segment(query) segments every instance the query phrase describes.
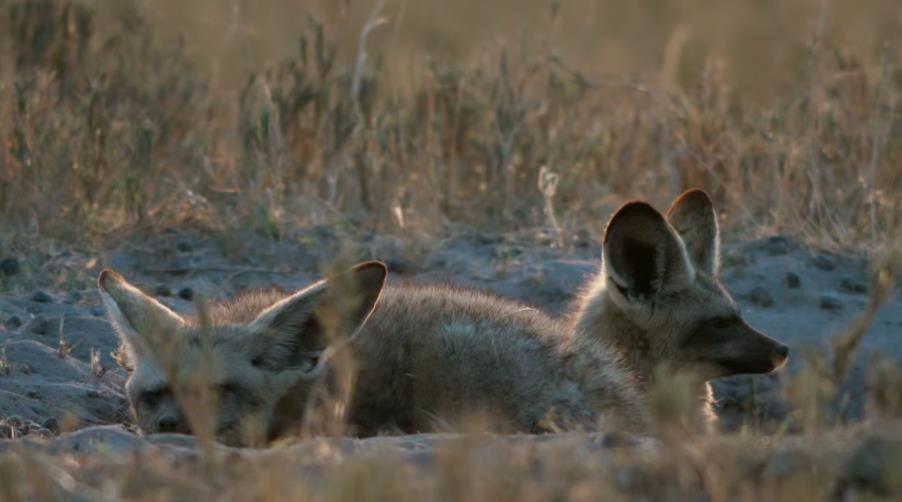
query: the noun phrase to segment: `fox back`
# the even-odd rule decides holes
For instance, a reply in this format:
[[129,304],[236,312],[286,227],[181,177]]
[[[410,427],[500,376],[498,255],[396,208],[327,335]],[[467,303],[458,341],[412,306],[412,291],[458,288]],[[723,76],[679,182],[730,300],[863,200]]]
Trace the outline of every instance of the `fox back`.
[[411,432],[457,429],[469,418],[477,417],[491,421],[493,430],[523,432],[626,427],[635,430],[645,426],[644,412],[636,389],[610,350],[576,352],[563,324],[530,307],[477,291],[438,286],[403,286],[386,288],[378,307],[353,346],[360,379],[351,417],[365,435],[385,428]]
[[602,265],[598,274],[577,298],[571,325],[577,344],[587,348],[607,344],[620,354],[645,391],[654,383],[656,372],[665,371],[689,377],[696,382],[695,397],[698,401],[696,416],[702,429],[710,429],[714,419],[709,380],[736,374],[770,372],[782,365],[788,357],[788,348],[750,327],[742,318],[740,310],[718,278],[719,232],[713,205],[705,191],[691,190],[678,197],[665,217],[648,204],[641,202],[628,203],[613,215],[605,230]]

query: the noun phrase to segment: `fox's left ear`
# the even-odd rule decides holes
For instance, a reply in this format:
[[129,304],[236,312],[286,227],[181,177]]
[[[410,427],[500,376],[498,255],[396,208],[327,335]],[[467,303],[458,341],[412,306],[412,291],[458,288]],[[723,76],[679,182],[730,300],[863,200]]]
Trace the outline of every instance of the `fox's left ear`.
[[667,220],[678,233],[685,245],[690,258],[695,267],[704,271],[712,276],[718,274],[720,239],[716,213],[709,195],[705,191],[698,189],[693,189],[685,192],[675,199],[667,213]]
[[656,209],[644,202],[635,201],[625,204],[611,218],[606,228],[603,243],[603,266],[607,276],[627,300],[640,303],[645,302],[662,293],[670,293],[679,291],[693,280],[695,272],[680,238],[672,227]]
[[278,302],[262,312],[249,326],[258,344],[254,359],[254,365],[279,372],[288,369],[301,371],[312,376],[321,372],[324,361],[323,354],[331,344],[340,343],[340,338],[347,339],[359,330],[370,316],[382,292],[388,269],[383,263],[373,261],[359,264],[351,269],[316,283]]
[[130,284],[124,277],[112,270],[104,269],[98,277],[98,289],[112,325],[127,349],[128,363],[133,367],[141,360],[151,356],[157,358],[166,356],[161,354],[174,335],[185,323],[178,314]]

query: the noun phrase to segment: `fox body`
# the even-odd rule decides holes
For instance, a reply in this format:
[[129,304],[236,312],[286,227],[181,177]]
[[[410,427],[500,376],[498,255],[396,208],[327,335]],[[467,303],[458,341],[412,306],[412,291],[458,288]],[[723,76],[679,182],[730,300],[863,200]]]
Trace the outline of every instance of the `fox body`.
[[480,292],[435,286],[387,287],[375,312],[354,348],[360,375],[351,418],[366,434],[390,424],[409,432],[457,426],[472,413],[485,414],[495,430],[528,432],[623,427],[640,430],[645,424],[644,412],[636,388],[613,352],[601,349],[578,352],[562,323],[528,307]]
[[[624,427],[636,430],[644,427],[646,420],[638,392],[613,353],[600,347],[576,351],[565,325],[536,310],[480,292],[440,287],[403,286],[383,288],[385,266],[373,262],[359,265],[342,277],[319,282],[292,295],[256,292],[224,304],[211,306],[199,319],[185,319],[133,287],[115,272],[103,272],[98,282],[114,325],[126,343],[131,375],[125,387],[139,425],[144,432],[190,432],[189,420],[182,411],[186,386],[217,395],[215,429],[218,439],[232,445],[276,438],[289,432],[303,420],[311,388],[328,370],[329,339],[323,334],[329,311],[338,312],[346,330],[355,334],[345,348],[351,351],[356,372],[348,410],[349,426],[360,436],[386,431],[419,432],[461,428],[468,419],[487,419],[492,430],[526,432]],[[349,310],[332,307],[340,295],[330,292],[334,281],[350,283],[357,299]]]

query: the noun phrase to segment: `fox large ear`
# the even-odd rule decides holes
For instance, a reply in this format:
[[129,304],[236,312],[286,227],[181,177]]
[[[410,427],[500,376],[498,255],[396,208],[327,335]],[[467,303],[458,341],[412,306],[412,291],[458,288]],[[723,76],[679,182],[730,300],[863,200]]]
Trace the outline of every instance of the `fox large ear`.
[[126,346],[131,364],[135,364],[138,359],[149,354],[155,340],[165,337],[184,325],[184,321],[179,315],[130,284],[120,274],[105,268],[98,277],[99,292],[113,327]]
[[667,213],[667,219],[681,237],[693,264],[710,275],[716,275],[719,267],[719,252],[720,240],[717,219],[713,204],[708,194],[702,190],[693,189],[685,192],[674,201]]
[[659,293],[679,290],[694,279],[694,270],[688,259],[685,248],[675,231],[658,211],[645,202],[632,202],[623,206],[613,215],[606,228],[603,247],[605,271],[620,292],[628,301],[644,301]]
[[259,343],[259,348],[254,360],[257,366],[275,371],[290,369],[303,369],[305,373],[318,373],[323,367],[322,354],[330,344],[332,336],[350,337],[359,330],[371,314],[382,291],[387,273],[386,266],[379,262],[366,262],[357,265],[348,271],[318,282],[276,303],[259,314],[249,327]]

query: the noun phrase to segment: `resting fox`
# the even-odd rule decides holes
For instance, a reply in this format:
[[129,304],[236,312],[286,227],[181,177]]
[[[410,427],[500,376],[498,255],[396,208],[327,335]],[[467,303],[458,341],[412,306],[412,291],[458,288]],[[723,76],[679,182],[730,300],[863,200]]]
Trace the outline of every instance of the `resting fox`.
[[[592,429],[617,422],[624,427],[639,428],[645,424],[644,410],[634,385],[612,353],[601,348],[577,351],[564,332],[565,326],[538,311],[479,292],[438,287],[403,286],[382,288],[387,269],[379,262],[360,264],[344,275],[319,282],[290,296],[257,292],[209,308],[206,321],[183,318],[130,284],[113,271],[103,271],[99,279],[101,294],[116,329],[124,341],[131,374],[125,387],[139,426],[144,433],[192,431],[179,403],[179,384],[200,382],[219,396],[215,433],[223,443],[240,445],[287,435],[302,421],[312,384],[329,370],[325,312],[336,311],[328,304],[339,300],[329,286],[337,280],[351,280],[359,298],[358,306],[342,313],[346,334],[355,333],[346,348],[352,351],[357,371],[348,413],[349,426],[360,436],[386,431],[419,432],[455,428],[475,414],[492,418],[495,430],[529,432],[561,429]],[[214,364],[203,364],[203,357],[214,359]]]
[[238,445],[289,435],[303,419],[312,385],[330,371],[330,357],[342,339],[355,360],[356,372],[347,415],[349,427],[360,436],[386,431],[418,432],[454,428],[473,415],[489,416],[494,430],[530,432],[620,428],[643,430],[649,425],[644,397],[654,366],[667,361],[675,371],[692,371],[704,380],[733,373],[770,371],[785,360],[787,348],[745,326],[733,302],[716,280],[717,227],[710,201],[703,192],[687,192],[669,212],[669,222],[646,203],[625,204],[610,220],[604,237],[604,259],[601,272],[581,297],[571,320],[555,320],[532,308],[480,292],[435,286],[384,286],[387,270],[380,262],[367,262],[290,295],[273,292],[253,292],[204,310],[198,319],[185,319],[131,285],[113,271],[103,271],[99,278],[100,292],[112,322],[124,342],[131,373],[125,388],[142,432],[190,432],[190,425],[177,400],[180,385],[190,381],[217,395],[215,433],[222,442]]

